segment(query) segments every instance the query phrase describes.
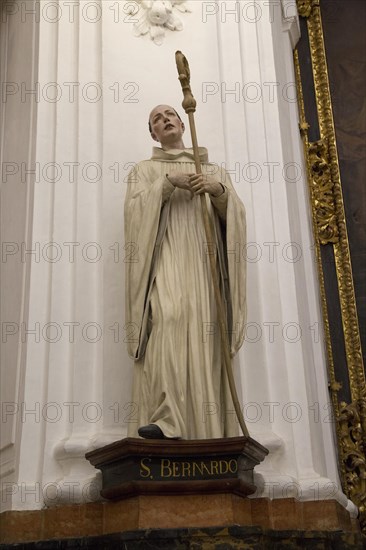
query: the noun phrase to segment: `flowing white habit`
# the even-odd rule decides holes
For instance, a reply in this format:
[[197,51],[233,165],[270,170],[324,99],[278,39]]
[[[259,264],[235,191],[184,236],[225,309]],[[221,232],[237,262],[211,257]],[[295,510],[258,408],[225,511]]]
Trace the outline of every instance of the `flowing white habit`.
[[[133,413],[130,418],[128,435],[136,438],[138,427],[153,423],[158,425],[166,436],[193,439],[230,437],[238,435],[238,425],[222,360],[220,336],[208,254],[213,253],[213,247],[207,242],[202,219],[200,199],[189,191],[174,187],[165,176],[175,171],[195,173],[193,149],[163,151],[159,148],[153,148],[153,157],[136,165],[129,175],[125,206],[126,274],[126,328],[128,351],[135,362],[133,389]],[[246,305],[244,248],[245,244],[245,208],[233,188],[229,175],[221,168],[208,162],[207,149],[199,148],[203,174],[210,174],[223,184],[225,191],[219,198],[206,197],[209,213],[218,250],[216,260],[221,290],[225,301],[232,358],[243,343]]]

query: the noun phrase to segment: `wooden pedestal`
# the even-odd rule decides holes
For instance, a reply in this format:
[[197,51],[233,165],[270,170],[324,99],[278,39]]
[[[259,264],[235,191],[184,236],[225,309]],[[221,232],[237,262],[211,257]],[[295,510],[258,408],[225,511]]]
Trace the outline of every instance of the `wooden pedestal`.
[[101,496],[107,499],[121,499],[138,495],[169,495],[223,493],[233,493],[244,497],[255,492],[256,488],[253,482],[253,468],[263,460],[268,453],[267,449],[251,438],[245,437],[235,437],[235,438],[183,441],[171,440],[151,440],[132,438],[127,438],[86,454],[86,458],[97,468],[102,471],[102,485]]

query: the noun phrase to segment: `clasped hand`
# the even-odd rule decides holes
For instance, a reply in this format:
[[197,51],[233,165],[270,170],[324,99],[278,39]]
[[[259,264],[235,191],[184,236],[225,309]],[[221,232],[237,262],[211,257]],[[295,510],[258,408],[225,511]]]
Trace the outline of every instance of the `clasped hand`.
[[197,195],[199,195],[207,192],[214,197],[219,197],[223,192],[223,185],[211,176],[202,174],[187,174],[180,172],[173,172],[167,176],[169,180],[175,187],[188,190]]

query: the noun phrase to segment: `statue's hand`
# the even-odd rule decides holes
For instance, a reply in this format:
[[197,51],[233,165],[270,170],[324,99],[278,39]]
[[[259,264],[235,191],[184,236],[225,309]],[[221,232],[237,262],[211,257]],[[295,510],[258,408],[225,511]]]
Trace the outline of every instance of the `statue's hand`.
[[181,172],[176,171],[166,175],[171,184],[179,188],[191,191],[190,178],[191,174],[186,174]]
[[217,180],[211,176],[207,175],[199,174],[190,174],[189,180],[190,188],[194,193],[194,194],[199,195],[205,193],[209,193],[213,197],[218,197],[224,193],[224,189],[221,183]]

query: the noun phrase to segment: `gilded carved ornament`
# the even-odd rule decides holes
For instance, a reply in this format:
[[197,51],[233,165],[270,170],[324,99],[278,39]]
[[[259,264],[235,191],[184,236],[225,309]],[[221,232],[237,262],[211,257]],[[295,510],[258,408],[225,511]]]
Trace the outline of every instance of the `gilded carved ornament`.
[[297,7],[299,15],[306,18],[310,16],[311,13],[314,6],[319,6],[319,1],[321,0],[297,0]]
[[[299,95],[300,129],[303,140],[307,165],[312,208],[315,240],[328,360],[328,370],[332,399],[336,421],[336,427],[339,452],[339,465],[343,488],[348,496],[359,508],[361,529],[366,532],[366,387],[362,356],[352,270],[342,192],[341,180],[332,108],[332,100],[330,91],[320,6],[320,0],[297,0],[299,14],[307,19],[308,32],[319,125],[321,139],[317,142],[309,143],[307,134],[308,126],[305,116],[304,100],[301,83],[301,75],[298,52],[295,52],[295,68]],[[332,346],[330,336],[328,314],[320,249],[322,237],[326,239],[330,236],[333,247],[343,327],[343,336],[346,350],[348,373],[352,402],[348,404],[338,401],[337,394],[339,385],[335,377]]]
[[366,445],[362,423],[362,418],[364,418],[366,409],[366,399],[365,397],[348,405],[342,401],[340,405],[340,416],[338,421],[340,428],[340,437],[342,449],[343,459],[345,466],[345,475],[350,499],[358,505],[360,524],[365,530],[366,524]]
[[321,244],[333,243],[338,242],[339,238],[335,209],[335,205],[333,193],[334,187],[332,180],[328,157],[328,148],[325,140],[321,140],[309,144],[309,149],[308,153],[311,172],[311,187],[315,212],[318,234]]

